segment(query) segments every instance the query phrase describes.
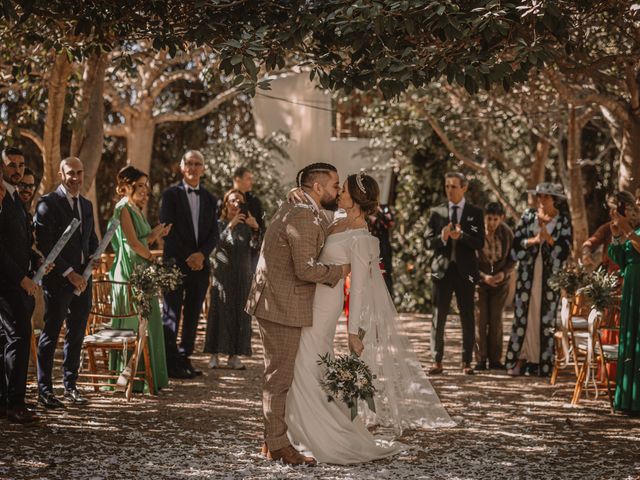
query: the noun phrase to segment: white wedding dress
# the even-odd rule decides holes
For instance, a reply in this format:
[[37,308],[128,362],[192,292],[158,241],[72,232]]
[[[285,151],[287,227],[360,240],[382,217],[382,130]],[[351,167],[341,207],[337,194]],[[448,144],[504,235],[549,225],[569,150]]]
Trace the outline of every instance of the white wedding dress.
[[286,417],[289,439],[298,450],[311,454],[321,463],[350,464],[361,463],[390,456],[408,447],[394,441],[372,436],[366,425],[379,425],[394,428],[396,434],[401,434],[403,428],[430,428],[454,425],[428,380],[415,354],[409,346],[407,338],[399,333],[396,324],[396,312],[379,267],[379,241],[363,228],[329,235],[318,261],[325,264],[351,264],[351,278],[349,331],[357,334],[359,327],[366,331],[362,358],[377,377],[375,403],[377,413],[371,412],[362,401],[359,405],[359,416],[351,422],[348,407],[340,401],[329,402],[319,382],[323,368],[317,364],[320,355],[334,352],[333,343],[338,320],[344,306],[343,280],[333,288],[320,284],[316,288],[313,309],[313,326],[303,328],[294,370],[294,380],[287,396]]

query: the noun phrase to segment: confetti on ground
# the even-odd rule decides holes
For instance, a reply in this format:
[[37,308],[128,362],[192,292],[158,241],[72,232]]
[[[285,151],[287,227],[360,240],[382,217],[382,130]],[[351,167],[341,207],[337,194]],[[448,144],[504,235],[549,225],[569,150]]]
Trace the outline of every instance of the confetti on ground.
[[[0,479],[193,479],[501,479],[505,478],[618,479],[640,478],[640,420],[609,413],[606,391],[582,401],[578,407],[569,406],[574,380],[569,370],[564,371],[556,386],[550,386],[547,380],[529,377],[509,378],[503,372],[493,371],[468,377],[460,373],[460,326],[455,317],[450,317],[447,327],[445,374],[431,380],[458,426],[438,430],[406,432],[400,440],[414,448],[392,459],[354,466],[320,465],[314,468],[290,467],[263,459],[259,453],[262,432],[260,390],[262,359],[258,338],[254,338],[254,356],[246,362],[247,370],[239,371],[224,369],[206,371],[204,376],[191,380],[174,382],[157,397],[137,395],[127,403],[119,393],[86,391],[92,403],[84,408],[71,406],[64,410],[44,412],[42,425],[23,428],[0,420]],[[405,315],[400,318],[424,366],[428,365],[429,318],[421,315]],[[194,363],[204,370],[208,359],[203,355],[196,355]],[[346,344],[343,323],[338,328],[340,346]],[[32,402],[35,397],[35,388],[31,385],[28,396]]]

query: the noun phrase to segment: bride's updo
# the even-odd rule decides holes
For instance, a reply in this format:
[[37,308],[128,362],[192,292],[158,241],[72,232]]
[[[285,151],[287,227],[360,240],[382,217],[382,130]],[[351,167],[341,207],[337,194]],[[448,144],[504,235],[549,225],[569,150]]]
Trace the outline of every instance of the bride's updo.
[[361,172],[360,173],[347,176],[347,185],[349,193],[353,202],[359,206],[364,215],[371,215],[376,212],[379,202],[379,196],[380,192],[378,184],[374,178]]

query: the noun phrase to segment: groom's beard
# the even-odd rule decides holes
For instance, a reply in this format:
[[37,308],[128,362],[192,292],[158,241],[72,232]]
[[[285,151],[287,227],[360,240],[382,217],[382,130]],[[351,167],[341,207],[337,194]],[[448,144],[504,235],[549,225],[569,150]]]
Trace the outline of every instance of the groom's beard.
[[323,209],[330,211],[336,211],[338,208],[338,197],[329,200],[325,199],[324,198],[320,200],[320,204]]

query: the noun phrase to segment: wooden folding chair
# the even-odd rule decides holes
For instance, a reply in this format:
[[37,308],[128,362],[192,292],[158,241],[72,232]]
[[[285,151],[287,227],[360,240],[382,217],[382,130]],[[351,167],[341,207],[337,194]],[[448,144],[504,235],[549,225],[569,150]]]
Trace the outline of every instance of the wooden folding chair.
[[589,317],[589,334],[587,338],[577,343],[577,349],[585,354],[583,361],[578,374],[571,403],[575,405],[579,403],[583,391],[587,394],[590,381],[594,384],[595,398],[598,398],[598,380],[597,376],[598,366],[600,366],[608,397],[612,414],[613,412],[613,396],[611,390],[611,384],[606,366],[610,363],[617,362],[618,345],[603,344],[602,335],[605,331],[618,329],[620,310],[618,305],[599,313],[593,310]]
[[590,309],[583,294],[579,292],[571,298],[563,297],[561,301],[560,323],[558,324],[554,335],[556,351],[554,366],[550,382],[552,386],[556,383],[559,371],[570,366],[574,367],[575,376],[577,377],[579,373],[579,367],[578,352],[576,345],[579,340],[585,338],[588,334],[588,317]]
[[[126,382],[124,386],[127,399],[131,397],[134,382],[138,380],[147,382],[150,394],[155,394],[147,338],[147,319],[140,319],[138,331],[130,329],[117,329],[112,327],[111,320],[128,318],[138,315],[130,301],[129,310],[118,314],[113,314],[114,296],[114,286],[127,289],[128,298],[132,298],[129,284],[125,282],[118,282],[106,280],[98,280],[93,282],[92,290],[93,304],[88,327],[88,334],[84,337],[83,348],[87,355],[88,365],[86,373],[82,371],[81,376],[90,378],[91,382],[79,382],[80,384],[93,386],[97,392],[100,386],[121,387],[112,381],[123,377],[120,372],[109,369],[108,353],[112,351],[121,351],[126,365],[129,359],[132,366],[132,374],[125,378]],[[141,355],[144,363],[144,372],[139,373],[136,368]],[[101,367],[97,360],[98,352],[102,353]],[[127,356],[132,351],[131,357]]]

